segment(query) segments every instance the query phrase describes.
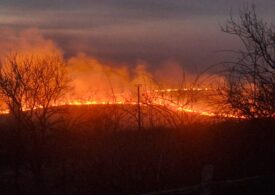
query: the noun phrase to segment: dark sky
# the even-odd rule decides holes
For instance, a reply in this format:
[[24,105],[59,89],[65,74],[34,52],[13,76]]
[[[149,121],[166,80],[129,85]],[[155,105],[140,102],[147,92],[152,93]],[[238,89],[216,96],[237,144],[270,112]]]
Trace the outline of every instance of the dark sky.
[[63,50],[66,56],[74,55],[79,52],[84,52],[99,59],[120,62],[134,63],[138,60],[144,60],[150,63],[152,67],[157,67],[157,64],[172,60],[178,61],[190,70],[200,70],[208,66],[221,60],[221,54],[217,51],[237,47],[237,41],[228,35],[221,33],[220,26],[228,18],[231,8],[234,15],[241,7],[247,4],[254,3],[260,15],[269,21],[275,18],[275,0],[97,0],[0,0],[0,25],[1,29],[6,28],[16,31],[20,31],[30,28],[37,28],[47,37],[53,39]]

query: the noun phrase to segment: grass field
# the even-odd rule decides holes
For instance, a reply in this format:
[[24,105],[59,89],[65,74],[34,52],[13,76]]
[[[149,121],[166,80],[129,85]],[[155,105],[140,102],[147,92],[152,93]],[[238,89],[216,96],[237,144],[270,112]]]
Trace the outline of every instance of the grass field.
[[[0,194],[139,194],[180,188],[200,184],[203,167],[207,165],[214,166],[212,181],[231,180],[257,176],[261,179],[229,185],[214,185],[210,187],[211,194],[274,194],[275,157],[275,120],[259,120],[249,121],[206,119],[194,120],[194,115],[186,116],[191,122],[173,126],[161,124],[153,126],[146,126],[141,130],[137,129],[135,120],[123,115],[122,108],[109,106],[83,106],[79,107],[69,107],[68,113],[64,114],[62,123],[48,134],[47,142],[41,147],[35,147],[27,132],[19,153],[15,153],[14,147],[16,139],[8,122],[8,116],[1,116],[0,141]],[[32,160],[38,160],[43,162],[42,170],[43,180],[37,183],[32,172]],[[13,172],[15,163],[19,166],[18,173]],[[199,190],[187,194],[200,194]],[[126,109],[134,112],[135,108],[131,107]]]

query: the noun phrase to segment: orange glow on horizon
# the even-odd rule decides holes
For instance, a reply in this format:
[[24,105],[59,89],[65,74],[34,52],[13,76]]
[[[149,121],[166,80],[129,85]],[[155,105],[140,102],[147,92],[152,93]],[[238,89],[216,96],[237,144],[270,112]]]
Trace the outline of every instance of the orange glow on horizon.
[[[190,88],[176,89],[172,89],[168,88],[170,89],[162,89],[154,90],[154,96],[150,102],[141,102],[140,105],[143,106],[149,105],[152,106],[162,106],[167,108],[175,112],[181,112],[197,114],[203,116],[214,117],[218,116],[226,118],[235,118],[244,119],[245,117],[232,114],[217,114],[213,112],[207,111],[207,109],[199,108],[201,109],[195,108],[191,108],[191,107],[187,105],[183,105],[179,103],[176,103],[170,100],[164,99],[159,95],[156,96],[156,92],[158,94],[177,92],[184,91],[208,91],[213,89],[205,88]],[[101,98],[101,100],[86,99],[82,99],[66,98],[57,102],[52,104],[51,106],[55,107],[60,106],[78,106],[101,105],[106,105],[104,106],[113,105],[135,105],[139,104],[135,101],[127,101],[126,98],[120,97],[116,97],[115,100],[111,100],[111,101],[107,98]],[[10,113],[8,109],[1,109],[0,114],[8,114]],[[27,111],[30,109],[26,108],[23,108],[23,111]],[[128,98],[131,99],[133,98]]]

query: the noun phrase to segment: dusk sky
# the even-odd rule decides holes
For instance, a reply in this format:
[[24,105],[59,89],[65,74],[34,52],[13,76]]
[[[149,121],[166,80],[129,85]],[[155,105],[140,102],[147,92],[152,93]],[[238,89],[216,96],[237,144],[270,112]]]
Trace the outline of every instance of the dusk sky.
[[[220,30],[220,25],[224,24],[230,13],[231,8],[235,15],[240,8],[246,4],[255,3],[259,15],[270,21],[275,18],[275,0],[97,0],[6,0],[0,0],[0,29],[9,29],[13,31],[18,32],[31,28],[38,29],[46,37],[55,41],[58,46],[64,51],[65,56],[71,56],[81,52],[99,59],[132,64],[139,60],[144,60],[156,68],[158,64],[171,60],[176,61],[193,71],[200,70],[208,66],[221,60],[219,51],[223,49],[236,48],[238,42],[229,35],[224,34]],[[8,34],[5,39],[9,40]]]

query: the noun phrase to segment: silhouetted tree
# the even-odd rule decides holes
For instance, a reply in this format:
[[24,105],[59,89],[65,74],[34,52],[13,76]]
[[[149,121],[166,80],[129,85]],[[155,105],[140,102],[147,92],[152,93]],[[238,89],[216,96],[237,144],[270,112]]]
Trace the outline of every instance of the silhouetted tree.
[[[33,174],[36,181],[40,185],[43,181],[43,164],[47,158],[47,154],[46,150],[47,146],[47,142],[56,122],[57,118],[56,115],[62,111],[60,107],[53,107],[54,103],[65,93],[68,86],[68,79],[66,73],[64,62],[61,56],[55,54],[44,56],[21,54],[14,53],[7,56],[5,60],[1,63],[0,70],[0,92],[1,98],[5,103],[9,109],[10,115],[12,121],[15,139],[15,147],[14,161],[18,164],[21,159],[19,157],[24,155],[28,165]],[[16,171],[18,173],[18,165],[16,165]]]
[[239,38],[243,46],[243,50],[234,51],[237,57],[237,59],[231,62],[227,63],[226,74],[226,81],[224,87],[222,87],[220,91],[229,107],[237,113],[250,118],[272,117],[275,112],[275,30],[273,25],[265,22],[257,16],[254,5],[253,7],[248,7],[242,10],[238,18],[230,17],[225,26],[222,28],[223,32],[236,36]]

